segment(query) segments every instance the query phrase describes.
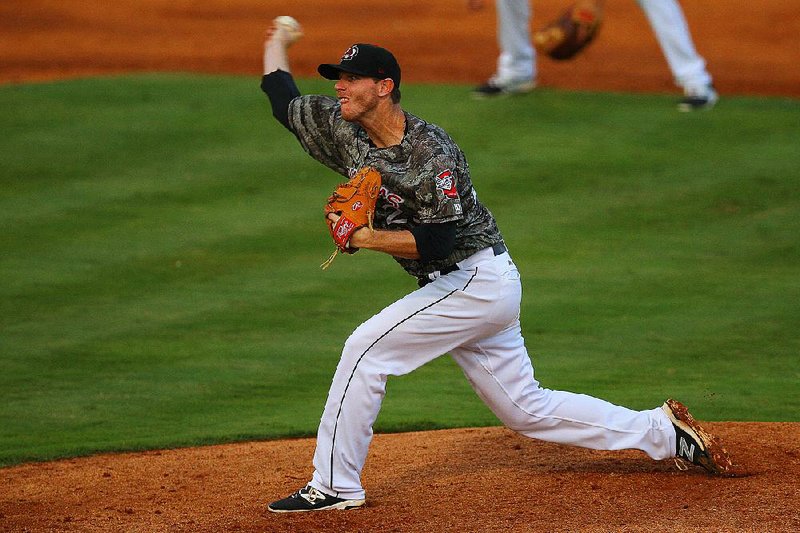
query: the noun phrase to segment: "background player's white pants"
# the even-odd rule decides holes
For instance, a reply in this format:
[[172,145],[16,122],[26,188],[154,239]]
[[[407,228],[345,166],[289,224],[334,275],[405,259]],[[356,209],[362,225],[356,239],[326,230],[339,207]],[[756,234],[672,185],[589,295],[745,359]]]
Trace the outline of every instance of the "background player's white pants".
[[[697,53],[681,5],[675,0],[637,0],[650,24],[665,57],[677,85],[685,89],[703,89],[711,83],[712,79],[706,68],[705,60]],[[529,0],[496,0],[497,20],[497,39],[500,52],[494,77],[499,81],[536,79],[536,58],[535,49],[532,45],[530,31],[533,9]]]
[[651,26],[663,52],[675,80],[676,84],[686,89],[703,89],[711,83],[711,77],[707,71],[704,59],[696,52],[683,11],[676,0],[637,0],[643,10]]
[[532,45],[530,33],[530,21],[532,14],[532,8],[527,0],[496,0],[497,16],[497,39],[500,52],[497,62],[495,78],[501,83],[505,81],[534,80],[536,76],[535,49]]
[[584,395],[542,389],[534,378],[532,366],[524,345],[518,318],[521,294],[519,275],[507,252],[495,257],[490,248],[477,253],[459,264],[462,269],[440,278],[389,306],[357,328],[347,341],[334,377],[319,428],[314,463],[315,470],[311,484],[319,490],[343,498],[364,498],[360,477],[372,436],[372,425],[377,417],[384,396],[387,376],[406,374],[444,353],[450,353],[482,399],[507,426],[528,437],[603,450],[640,449],[656,460],[674,456],[675,433],[669,420],[660,408],[638,412]]

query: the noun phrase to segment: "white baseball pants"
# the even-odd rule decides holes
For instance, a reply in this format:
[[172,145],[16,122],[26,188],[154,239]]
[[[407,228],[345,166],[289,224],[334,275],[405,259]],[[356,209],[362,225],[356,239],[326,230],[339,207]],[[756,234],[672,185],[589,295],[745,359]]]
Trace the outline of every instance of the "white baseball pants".
[[532,10],[528,0],[496,0],[497,38],[500,53],[497,62],[495,79],[501,83],[505,81],[535,80],[536,76],[535,50],[531,42],[530,25]]
[[485,249],[459,263],[460,269],[437,279],[387,307],[358,327],[346,342],[330,390],[318,432],[311,485],[324,492],[342,498],[353,499],[366,497],[360,479],[373,433],[372,427],[381,406],[388,376],[406,374],[447,352],[458,364],[477,393],[505,425],[526,436],[547,441],[604,450],[640,449],[654,459],[674,457],[675,433],[669,420],[660,408],[639,412],[584,395],[542,389],[536,381],[520,329],[519,314],[522,289],[518,271],[507,252],[495,257],[491,249]]
[[687,90],[701,90],[711,84],[712,79],[706,68],[705,60],[698,54],[693,43],[685,17],[681,7],[676,0],[637,0],[643,10],[660,45],[677,85]]

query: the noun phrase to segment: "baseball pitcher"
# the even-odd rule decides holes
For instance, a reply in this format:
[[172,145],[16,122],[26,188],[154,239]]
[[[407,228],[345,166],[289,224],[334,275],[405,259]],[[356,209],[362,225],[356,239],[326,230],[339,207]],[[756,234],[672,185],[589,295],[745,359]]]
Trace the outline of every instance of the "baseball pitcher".
[[278,513],[357,508],[365,505],[365,491],[360,478],[389,376],[403,375],[446,353],[458,363],[474,390],[504,424],[527,437],[603,450],[639,449],[654,459],[679,457],[715,473],[725,473],[731,465],[718,441],[703,431],[680,403],[670,400],[655,409],[635,411],[584,395],[545,389],[538,384],[522,337],[519,319],[522,290],[520,276],[493,215],[479,199],[463,152],[444,130],[401,108],[401,69],[394,55],[382,47],[359,42],[349,47],[337,63],[319,64],[318,73],[333,82],[333,96],[301,95],[290,73],[287,49],[293,38],[286,26],[274,25],[265,44],[263,90],[270,100],[273,116],[295,136],[308,155],[350,180],[329,199],[321,214],[339,252],[366,250],[389,254],[420,286],[356,328],[346,341],[331,385],[318,430],[312,479],[296,493],[268,505],[269,510]]

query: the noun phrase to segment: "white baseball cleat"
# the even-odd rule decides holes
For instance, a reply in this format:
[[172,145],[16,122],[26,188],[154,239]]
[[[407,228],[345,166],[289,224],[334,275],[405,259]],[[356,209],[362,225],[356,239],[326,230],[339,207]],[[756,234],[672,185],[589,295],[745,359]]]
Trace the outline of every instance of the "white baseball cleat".
[[472,94],[473,98],[481,99],[490,97],[523,94],[532,91],[536,86],[536,81],[532,79],[511,79],[503,80],[493,77],[488,82],[473,89]]
[[678,109],[683,112],[689,112],[698,110],[709,109],[713,107],[720,98],[712,85],[701,87],[687,87],[684,92],[684,98],[678,104]]

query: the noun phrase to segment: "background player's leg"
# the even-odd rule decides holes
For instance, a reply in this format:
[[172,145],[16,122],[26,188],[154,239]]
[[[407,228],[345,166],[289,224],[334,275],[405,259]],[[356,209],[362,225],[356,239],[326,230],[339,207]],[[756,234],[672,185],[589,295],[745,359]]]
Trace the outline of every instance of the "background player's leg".
[[711,77],[707,71],[705,61],[697,52],[693,43],[688,26],[681,7],[675,0],[637,0],[643,10],[661,47],[676,83],[684,89],[690,88],[703,89],[711,84]]
[[476,88],[473,92],[473,96],[480,98],[509,94],[516,94],[529,92],[535,87],[536,79],[536,57],[530,34],[530,18],[532,11],[528,0],[497,0],[497,39],[500,52],[497,61],[495,73],[486,83]]
[[530,34],[530,19],[532,10],[528,0],[497,0],[497,25],[498,43],[501,52],[498,59],[496,77],[499,82],[523,80],[535,80],[535,50],[532,45]]

